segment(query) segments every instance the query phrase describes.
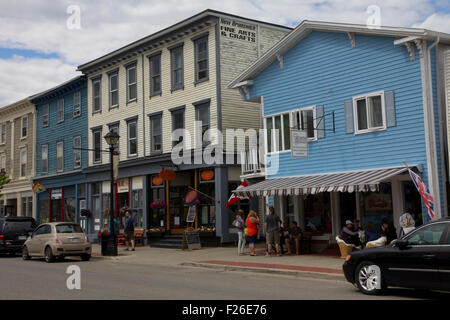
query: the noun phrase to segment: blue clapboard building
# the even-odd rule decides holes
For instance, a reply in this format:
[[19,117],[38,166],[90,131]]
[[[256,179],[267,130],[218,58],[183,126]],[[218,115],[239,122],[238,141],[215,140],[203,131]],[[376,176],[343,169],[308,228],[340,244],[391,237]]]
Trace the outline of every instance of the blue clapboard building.
[[88,207],[87,187],[85,174],[82,173],[82,169],[87,167],[88,163],[87,150],[78,150],[77,148],[87,148],[87,103],[86,80],[84,76],[78,76],[58,86],[48,90],[34,97],[32,101],[35,105],[37,112],[36,135],[36,174],[33,180],[33,185],[39,184],[43,186],[44,191],[38,193],[36,204],[36,215],[39,222],[72,221],[84,223],[80,216],[81,210]]
[[450,35],[420,29],[379,27],[374,28],[358,25],[304,21],[270,50],[227,86],[240,90],[244,100],[258,101],[261,105],[264,127],[267,131],[265,148],[268,165],[264,181],[255,183],[244,189],[243,193],[264,197],[267,204],[273,204],[284,220],[297,220],[302,228],[312,231],[318,243],[334,239],[347,219],[359,219],[364,227],[371,222],[378,228],[385,217],[394,222],[398,232],[400,215],[405,212],[413,213],[417,225],[429,219],[426,209],[404,166],[404,161],[422,177],[434,196],[435,218],[448,215],[445,187],[447,181],[445,127],[445,107],[443,71],[443,53],[450,43]]

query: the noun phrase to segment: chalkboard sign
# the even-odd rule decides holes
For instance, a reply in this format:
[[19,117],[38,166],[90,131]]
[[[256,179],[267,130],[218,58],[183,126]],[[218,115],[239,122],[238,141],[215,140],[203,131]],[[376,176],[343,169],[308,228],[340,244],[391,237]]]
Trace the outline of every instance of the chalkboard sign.
[[201,247],[201,245],[199,231],[187,231],[187,229],[184,233],[183,240],[183,249],[187,249],[186,248],[190,250],[196,249],[200,249]]
[[193,223],[195,220],[195,206],[190,206],[189,209],[186,220],[187,223]]

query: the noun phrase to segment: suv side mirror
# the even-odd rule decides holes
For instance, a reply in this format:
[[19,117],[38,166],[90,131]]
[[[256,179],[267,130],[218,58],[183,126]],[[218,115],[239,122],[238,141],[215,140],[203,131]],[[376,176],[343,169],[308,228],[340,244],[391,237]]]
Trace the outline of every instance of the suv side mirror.
[[405,248],[409,245],[409,241],[404,239],[400,239],[395,242],[395,246],[396,246],[401,249],[403,249]]

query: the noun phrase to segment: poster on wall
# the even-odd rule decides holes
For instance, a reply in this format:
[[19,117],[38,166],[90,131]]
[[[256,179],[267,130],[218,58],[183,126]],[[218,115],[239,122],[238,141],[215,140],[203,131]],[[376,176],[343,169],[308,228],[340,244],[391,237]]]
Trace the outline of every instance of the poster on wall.
[[195,206],[190,206],[189,209],[186,220],[187,223],[193,223],[195,220]]
[[365,211],[368,212],[382,212],[391,211],[392,209],[392,203],[391,196],[388,194],[376,193],[371,193],[373,194],[366,195],[365,198]]
[[57,199],[61,199],[62,195],[62,189],[60,188],[54,188],[56,189],[52,189],[51,198],[53,200]]
[[125,178],[117,180],[117,192],[120,193],[127,193],[129,191],[129,187],[128,178]]

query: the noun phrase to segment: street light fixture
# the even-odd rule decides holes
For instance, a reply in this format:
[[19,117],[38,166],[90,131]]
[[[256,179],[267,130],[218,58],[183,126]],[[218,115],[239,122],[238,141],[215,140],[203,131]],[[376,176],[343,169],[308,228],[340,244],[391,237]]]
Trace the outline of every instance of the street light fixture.
[[110,181],[110,235],[107,246],[106,251],[103,255],[113,256],[117,256],[118,253],[115,233],[114,218],[114,204],[113,200],[114,192],[114,174],[113,163],[114,147],[119,141],[120,137],[117,133],[111,130],[104,136],[105,142],[109,145],[110,161],[111,180]]

